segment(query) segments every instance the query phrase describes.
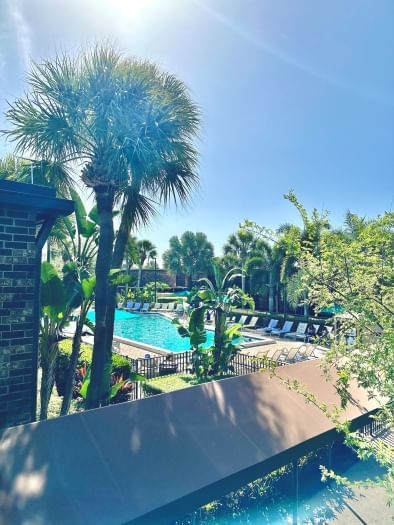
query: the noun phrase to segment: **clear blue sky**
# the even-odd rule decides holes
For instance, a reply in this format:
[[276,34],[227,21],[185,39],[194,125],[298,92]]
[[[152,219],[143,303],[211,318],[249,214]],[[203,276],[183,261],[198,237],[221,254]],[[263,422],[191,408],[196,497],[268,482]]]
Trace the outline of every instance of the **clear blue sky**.
[[[176,74],[187,83],[203,114],[200,175],[201,188],[187,211],[168,210],[153,222],[150,230],[140,233],[155,242],[161,251],[167,247],[168,238],[187,229],[206,232],[219,252],[227,237],[245,217],[270,227],[298,219],[296,213],[282,195],[293,187],[306,208],[330,209],[332,223],[339,224],[347,208],[370,217],[393,207],[394,137],[394,0],[333,0],[329,2],[310,0],[0,0],[0,128],[4,128],[5,99],[12,100],[25,89],[24,74],[30,58],[38,59],[53,56],[56,50],[76,51],[82,45],[109,38],[127,53],[155,60],[164,68]],[[0,143],[0,156],[11,147]]]

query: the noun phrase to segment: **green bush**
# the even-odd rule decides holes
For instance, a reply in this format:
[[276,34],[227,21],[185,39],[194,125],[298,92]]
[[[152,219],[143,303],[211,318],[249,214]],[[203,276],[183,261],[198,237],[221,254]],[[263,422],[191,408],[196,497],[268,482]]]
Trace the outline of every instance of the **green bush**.
[[114,353],[112,355],[112,373],[121,376],[125,379],[129,378],[131,373],[131,366],[129,360],[125,357],[121,355]]
[[173,303],[180,302],[179,300],[180,298],[174,295],[172,296],[167,296],[163,297],[159,296],[157,300],[160,303],[165,303],[165,304],[169,303]]
[[[72,349],[72,339],[67,339],[59,342],[59,352],[57,360],[55,375],[55,382],[59,397],[64,395],[66,381]],[[127,358],[118,354],[112,354],[112,373],[121,376],[125,379],[129,378],[131,373],[131,367]],[[92,361],[92,346],[81,342],[81,350],[77,365],[77,369],[90,365]]]

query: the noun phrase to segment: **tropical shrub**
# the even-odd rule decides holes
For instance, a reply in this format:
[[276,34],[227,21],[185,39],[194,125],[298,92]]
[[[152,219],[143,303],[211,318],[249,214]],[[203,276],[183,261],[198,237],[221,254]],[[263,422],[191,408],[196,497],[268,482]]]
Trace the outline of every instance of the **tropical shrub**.
[[[384,426],[393,427],[394,423],[394,212],[388,212],[370,221],[349,213],[344,229],[327,233],[320,241],[318,253],[303,249],[300,264],[303,274],[303,284],[307,289],[311,301],[321,310],[328,305],[340,305],[346,314],[337,330],[337,336],[332,343],[330,351],[326,356],[326,369],[331,370],[333,364],[340,372],[340,390],[343,406],[352,402],[348,395],[348,387],[351,381],[355,381],[367,391],[370,398],[374,399],[380,408],[376,416]],[[387,466],[389,475],[386,485],[391,488],[391,495],[394,500],[394,469],[392,457],[393,451],[392,447],[382,444],[376,447],[368,441],[360,440],[359,436],[351,434],[346,427],[348,442],[353,446],[358,445],[359,454],[364,456],[368,454],[377,456],[380,463]],[[353,347],[348,345],[346,334],[350,328],[355,329],[356,336]]]
[[[63,397],[65,390],[66,380],[70,364],[72,349],[72,340],[69,339],[59,342],[59,351],[57,359],[55,377],[57,390],[59,395]],[[92,346],[82,343],[75,374],[75,386],[73,394],[74,398],[78,397],[80,388],[85,376],[87,368],[91,365],[92,359]],[[112,354],[112,376],[122,377],[125,379],[129,378],[131,374],[131,367],[127,358],[118,354]]]
[[[192,360],[195,373],[200,379],[210,375],[220,375],[233,371],[231,362],[238,349],[232,341],[240,335],[240,326],[237,324],[227,327],[227,317],[231,307],[240,303],[254,306],[253,300],[239,288],[228,287],[232,279],[239,276],[234,268],[223,276],[223,269],[218,260],[214,258],[212,266],[215,278],[214,283],[205,277],[199,280],[203,284],[194,297],[189,296],[188,301],[192,308],[189,318],[189,323],[187,327],[175,319],[174,323],[178,324],[178,332],[181,336],[189,338],[192,351]],[[206,341],[206,333],[204,325],[206,315],[213,313],[215,324],[214,344],[208,349],[201,347]]]

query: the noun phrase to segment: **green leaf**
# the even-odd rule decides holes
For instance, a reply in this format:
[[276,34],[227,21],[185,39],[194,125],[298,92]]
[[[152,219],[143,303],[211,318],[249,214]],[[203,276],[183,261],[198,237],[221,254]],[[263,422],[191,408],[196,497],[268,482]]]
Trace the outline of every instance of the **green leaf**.
[[87,279],[83,279],[81,284],[83,293],[85,299],[89,299],[91,298],[95,288],[96,282],[96,278],[97,277],[93,276]]
[[197,329],[191,333],[190,334],[190,342],[192,347],[197,347],[206,342],[207,340],[207,334],[205,329],[199,330],[201,329]]
[[181,337],[190,337],[190,333],[189,332],[184,326],[179,326],[178,328],[178,332]]
[[59,277],[57,272],[53,265],[47,262],[43,262],[41,266],[41,305],[46,315],[54,320],[61,318],[66,308],[65,293],[63,283]]
[[87,215],[86,210],[80,197],[78,193],[74,190],[70,190],[70,194],[74,202],[75,206],[75,215],[78,231],[81,236],[86,236],[87,230]]
[[91,370],[91,365],[90,365],[87,370],[84,380],[81,386],[80,392],[80,396],[84,399],[86,400],[86,398],[88,390],[90,384]]
[[110,399],[112,399],[117,395],[120,390],[124,385],[127,381],[128,380],[122,380],[112,385],[110,393]]
[[99,216],[97,210],[97,206],[94,206],[90,211],[88,215],[89,219],[94,223],[97,225],[99,225]]

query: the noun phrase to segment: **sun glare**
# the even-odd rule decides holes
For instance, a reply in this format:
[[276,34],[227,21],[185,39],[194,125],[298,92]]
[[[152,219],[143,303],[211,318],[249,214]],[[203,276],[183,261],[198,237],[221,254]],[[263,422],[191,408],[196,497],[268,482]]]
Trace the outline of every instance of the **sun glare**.
[[147,9],[151,8],[155,1],[149,0],[118,0],[115,4],[119,10],[122,15],[126,17],[134,16],[143,14]]

